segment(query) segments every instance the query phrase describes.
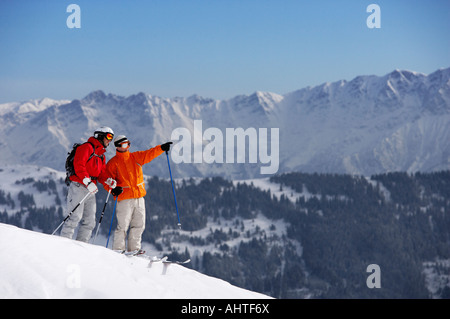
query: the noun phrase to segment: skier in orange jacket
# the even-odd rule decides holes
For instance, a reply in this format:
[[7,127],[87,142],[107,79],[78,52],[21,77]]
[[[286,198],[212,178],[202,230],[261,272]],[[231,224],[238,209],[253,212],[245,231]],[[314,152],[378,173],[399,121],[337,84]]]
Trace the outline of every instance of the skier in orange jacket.
[[[127,251],[136,254],[141,254],[145,252],[141,248],[141,242],[142,234],[145,228],[145,202],[144,197],[146,194],[145,185],[143,177],[142,166],[148,163],[165,151],[169,151],[171,142],[156,146],[145,151],[129,152],[131,143],[125,135],[120,135],[115,138],[114,143],[116,150],[116,155],[107,163],[106,168],[107,175],[110,176],[117,181],[117,188],[111,192],[114,196],[118,196],[118,202],[116,207],[117,225],[114,235],[113,250],[121,252]],[[126,236],[129,228],[130,230],[128,236],[128,247],[126,247]]]

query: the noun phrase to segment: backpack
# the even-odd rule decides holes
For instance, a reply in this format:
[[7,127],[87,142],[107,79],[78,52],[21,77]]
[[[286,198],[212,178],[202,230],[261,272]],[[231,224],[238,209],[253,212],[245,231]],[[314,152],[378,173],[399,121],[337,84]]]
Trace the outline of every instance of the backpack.
[[66,176],[65,182],[67,186],[69,186],[71,182],[70,177],[76,174],[75,173],[75,172],[73,163],[75,154],[78,147],[84,144],[88,143],[92,146],[93,150],[92,154],[89,157],[87,161],[89,161],[93,156],[97,156],[103,159],[104,155],[99,155],[95,154],[95,149],[94,145],[90,142],[87,142],[83,143],[77,143],[73,144],[73,149],[69,152],[65,162]]

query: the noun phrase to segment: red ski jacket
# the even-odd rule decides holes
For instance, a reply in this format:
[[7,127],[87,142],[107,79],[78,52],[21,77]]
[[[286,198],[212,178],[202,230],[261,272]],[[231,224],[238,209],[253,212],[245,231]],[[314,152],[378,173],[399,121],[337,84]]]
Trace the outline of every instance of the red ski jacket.
[[[98,181],[103,184],[107,180],[106,171],[106,162],[104,154],[106,150],[102,144],[98,140],[91,136],[88,140],[89,143],[85,143],[79,146],[76,150],[73,162],[75,174],[70,177],[70,181],[76,182],[83,184],[83,179],[88,176],[92,181],[96,183]],[[89,158],[94,152],[94,156],[89,159]]]

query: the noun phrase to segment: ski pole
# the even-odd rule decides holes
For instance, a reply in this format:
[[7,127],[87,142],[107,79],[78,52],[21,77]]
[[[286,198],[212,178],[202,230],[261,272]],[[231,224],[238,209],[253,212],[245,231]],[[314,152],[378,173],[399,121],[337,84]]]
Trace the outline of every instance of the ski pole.
[[72,214],[86,199],[91,193],[90,192],[85,195],[85,196],[73,209],[64,219],[61,223],[54,231],[52,234],[53,235],[57,232],[60,227],[69,219]]
[[178,221],[178,228],[181,229],[181,224],[178,210],[176,197],[175,192],[175,190],[172,175],[171,171],[169,158],[168,153],[168,151],[166,151],[166,155],[168,163],[169,170],[171,181],[174,198],[177,215]]
[[109,197],[111,193],[111,187],[108,192],[108,194],[100,217],[99,220],[95,234],[93,239],[92,244],[94,244],[97,237],[100,226],[105,210],[106,206],[108,202]]
[[117,195],[115,202],[113,210],[113,212],[110,226],[107,240],[106,247],[107,248],[108,246],[111,232],[113,220],[115,215],[116,207],[118,199],[118,197]]

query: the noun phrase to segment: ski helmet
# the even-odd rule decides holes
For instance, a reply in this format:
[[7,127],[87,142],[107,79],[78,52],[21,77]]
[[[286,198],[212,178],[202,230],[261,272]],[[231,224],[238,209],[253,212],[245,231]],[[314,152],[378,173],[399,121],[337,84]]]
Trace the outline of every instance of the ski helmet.
[[102,139],[103,137],[107,137],[108,140],[112,140],[114,136],[114,132],[113,131],[110,127],[104,126],[103,126],[94,131],[94,138],[98,139]]
[[115,138],[114,143],[114,144],[117,149],[117,147],[121,147],[122,143],[130,143],[130,142],[127,138],[127,137],[123,135],[119,135]]

